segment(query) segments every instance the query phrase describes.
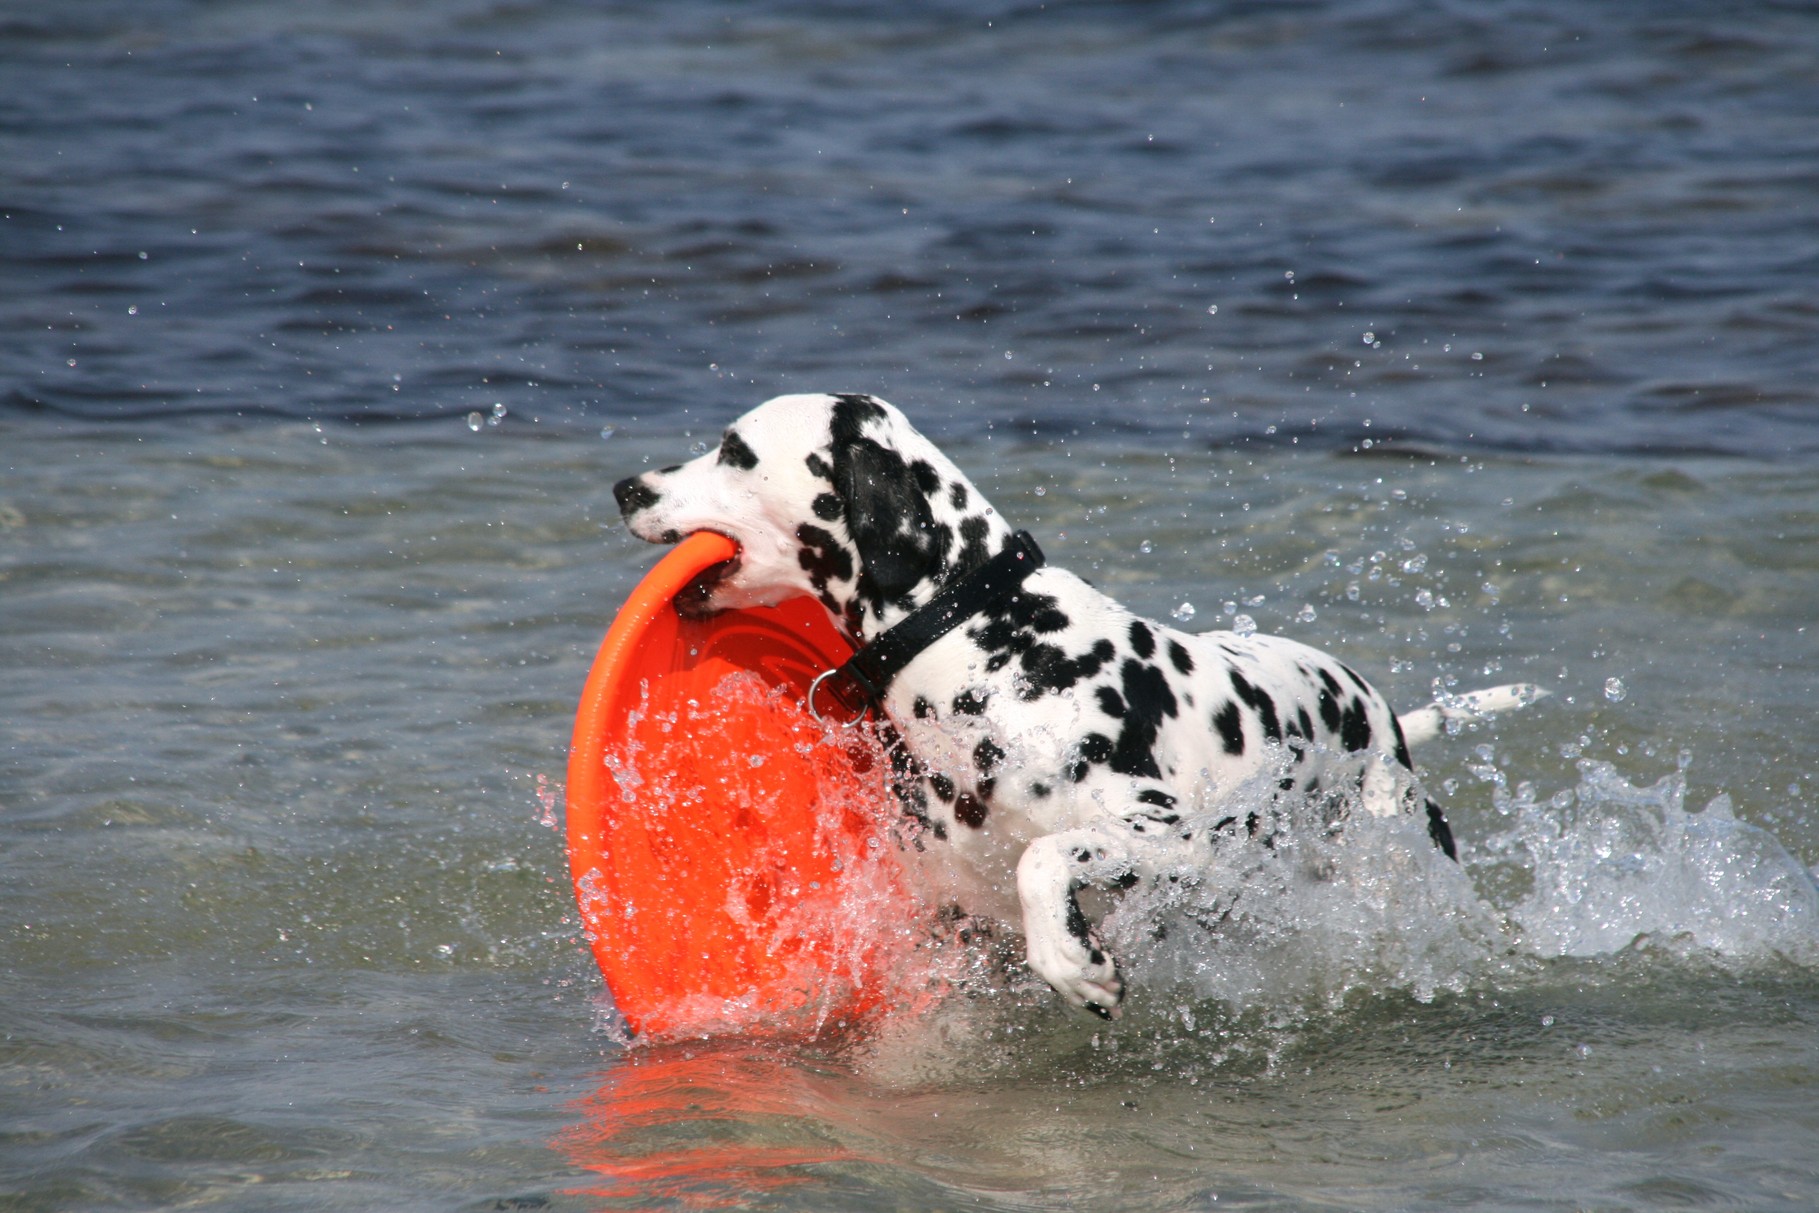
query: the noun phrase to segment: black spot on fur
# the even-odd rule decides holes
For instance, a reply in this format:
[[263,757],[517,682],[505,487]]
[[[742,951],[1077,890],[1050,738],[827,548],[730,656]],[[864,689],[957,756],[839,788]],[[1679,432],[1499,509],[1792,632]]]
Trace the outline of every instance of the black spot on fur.
[[1184,675],[1191,673],[1195,667],[1193,660],[1187,649],[1177,641],[1171,640],[1168,646],[1168,652],[1171,663],[1178,672]]
[[928,784],[942,801],[951,803],[955,799],[956,791],[956,786],[951,778],[943,774],[935,773],[928,776]]
[[1044,643],[1031,645],[1019,658],[1027,681],[1020,694],[1026,701],[1032,701],[1042,696],[1070,689],[1082,679],[1096,675],[1115,655],[1115,648],[1109,641],[1101,639],[1086,653],[1070,659],[1059,647]]
[[1230,679],[1236,693],[1257,715],[1265,738],[1269,741],[1280,743],[1283,737],[1279,721],[1276,703],[1268,693],[1254,686],[1235,669],[1230,672]]
[[842,505],[839,498],[831,493],[821,493],[816,496],[811,504],[812,510],[816,517],[824,521],[834,521],[840,518],[842,511]]
[[927,791],[921,779],[916,777],[916,765],[906,750],[899,746],[892,751],[891,758],[893,776],[890,786],[897,798],[904,816],[925,828],[934,827],[937,837],[945,837],[938,823],[932,823],[928,813]]
[[1108,686],[1100,686],[1095,693],[1100,708],[1106,715],[1116,718],[1124,717],[1126,711],[1126,706],[1122,697],[1115,688]]
[[1070,618],[1058,607],[1058,599],[1051,595],[1023,593],[1010,598],[1010,603],[1020,611],[1024,618],[1024,625],[1038,634],[1050,634],[1064,630],[1070,626]]
[[1077,783],[1083,781],[1093,765],[1105,763],[1111,756],[1115,747],[1112,739],[1100,733],[1093,732],[1080,739],[1073,748],[1073,753],[1064,770],[1070,780]]
[[1407,743],[1398,719],[1392,713],[1391,724],[1395,746],[1395,756],[1398,762],[1406,769],[1413,769],[1412,760]]
[[876,398],[867,394],[857,393],[838,393],[833,396],[837,403],[836,410],[837,414],[845,416],[854,425],[869,421],[883,420],[887,415],[880,401]]
[[[975,515],[962,519],[959,525],[960,549],[951,560],[954,575],[964,575],[988,561],[992,554],[988,548],[989,524],[984,517]],[[955,488],[959,489],[965,487],[956,481]]]
[[986,705],[986,697],[969,688],[957,694],[952,700],[951,709],[955,715],[978,716],[984,712]]
[[831,481],[834,479],[834,472],[832,467],[824,457],[818,452],[812,452],[807,455],[805,462],[810,472],[818,478]]
[[949,487],[949,499],[951,507],[958,512],[966,508],[969,496],[968,490],[965,482],[957,480]]
[[1048,784],[1040,782],[1032,782],[1029,786],[1028,790],[1031,797],[1037,799],[1043,799],[1047,797],[1051,794],[1052,790]]
[[1147,624],[1141,620],[1134,620],[1129,629],[1129,638],[1137,657],[1148,659],[1154,655],[1156,646],[1154,634]]
[[1354,696],[1344,711],[1340,730],[1342,746],[1348,751],[1358,751],[1368,749],[1372,740],[1372,731],[1363,701]]
[[988,816],[988,807],[984,802],[971,793],[963,792],[958,795],[954,803],[955,818],[963,824],[975,829],[983,827]]
[[1066,930],[1088,949],[1091,962],[1095,965],[1103,963],[1103,954],[1092,945],[1090,925],[1080,907],[1074,889],[1069,890],[1065,914]]
[[927,497],[933,498],[940,492],[941,480],[939,475],[931,464],[924,460],[918,460],[909,466],[918,489]]
[[1139,791],[1136,798],[1139,802],[1159,807],[1169,808],[1174,806],[1177,802],[1177,798],[1171,794],[1159,789],[1147,788]]
[[802,546],[798,554],[799,565],[809,576],[812,584],[817,591],[825,591],[831,580],[850,580],[854,573],[851,553],[830,532],[808,523],[798,525],[796,536]]
[[935,715],[934,705],[926,698],[922,696],[915,696],[912,706],[913,715],[918,719],[929,719]]
[[968,629],[968,637],[987,655],[986,670],[993,673],[1017,660],[1024,675],[1020,688],[1020,697],[1027,701],[1069,689],[1100,671],[1115,655],[1115,648],[1108,639],[1100,639],[1089,651],[1073,658],[1057,645],[1036,639],[1038,635],[1063,630],[1070,624],[1052,596],[1023,593],[989,607],[985,622]]
[[758,466],[758,457],[736,430],[728,429],[723,435],[716,460],[717,464],[732,467],[739,470],[750,470]]
[[1237,703],[1233,701],[1228,701],[1213,717],[1213,723],[1220,733],[1226,754],[1237,756],[1244,754],[1245,744],[1242,723],[1242,716]]
[[1003,749],[989,737],[980,740],[973,750],[972,758],[975,766],[981,775],[988,776],[993,774],[1005,756]]
[[1428,831],[1431,839],[1450,859],[1457,860],[1456,845],[1448,822],[1442,809],[1430,799],[1427,803]]
[[1342,714],[1336,698],[1330,691],[1323,688],[1320,693],[1319,700],[1319,709],[1322,721],[1329,732],[1338,732],[1342,719]]
[[1153,778],[1163,777],[1155,753],[1155,743],[1165,718],[1178,714],[1178,703],[1166,677],[1158,667],[1128,658],[1121,667],[1123,695],[1127,708],[1119,735],[1109,759],[1111,769],[1120,774]]

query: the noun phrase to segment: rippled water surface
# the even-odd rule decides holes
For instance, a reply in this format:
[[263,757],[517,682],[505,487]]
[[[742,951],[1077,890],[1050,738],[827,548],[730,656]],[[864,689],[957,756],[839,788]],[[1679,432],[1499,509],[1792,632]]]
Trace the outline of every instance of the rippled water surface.
[[[0,15],[0,1204],[0,1208],[461,1209],[803,1208],[1814,1208],[1819,1194],[1819,919],[1814,614],[1818,575],[1819,19],[1803,6],[1497,4],[828,6],[223,2],[16,7]],[[1418,752],[1463,844],[1455,869],[1387,827],[1204,947],[1153,939],[1141,904],[1108,922],[1138,979],[1130,1017],[1114,1027],[1068,1015],[1012,975],[862,1041],[623,1043],[579,936],[559,828],[569,723],[600,631],[656,552],[623,534],[605,486],[648,463],[669,462],[775,390],[874,389],[908,409],[1049,553],[1150,614],[1276,630],[1334,649],[1412,708],[1442,689],[1533,679],[1549,701]]]

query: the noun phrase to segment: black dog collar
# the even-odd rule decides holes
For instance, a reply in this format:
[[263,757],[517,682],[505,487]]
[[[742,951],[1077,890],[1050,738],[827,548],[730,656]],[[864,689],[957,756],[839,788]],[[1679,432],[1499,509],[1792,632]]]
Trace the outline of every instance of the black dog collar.
[[815,694],[825,686],[828,695],[855,718],[879,704],[897,674],[933,643],[1004,596],[1015,592],[1029,575],[1044,565],[1044,557],[1034,538],[1024,530],[1013,534],[1004,549],[857,651],[843,665],[822,674],[811,683],[806,699],[811,714],[821,719]]

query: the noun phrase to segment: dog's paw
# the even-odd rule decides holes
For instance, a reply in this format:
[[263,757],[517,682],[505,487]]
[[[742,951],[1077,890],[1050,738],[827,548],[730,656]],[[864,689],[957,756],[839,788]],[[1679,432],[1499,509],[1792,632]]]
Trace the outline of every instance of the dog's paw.
[[1123,984],[1114,961],[1104,950],[1095,936],[1089,933],[1083,939],[1069,935],[1048,941],[1029,940],[1028,957],[1029,966],[1054,988],[1072,1006],[1087,1010],[1105,1019],[1117,1019],[1122,1013]]

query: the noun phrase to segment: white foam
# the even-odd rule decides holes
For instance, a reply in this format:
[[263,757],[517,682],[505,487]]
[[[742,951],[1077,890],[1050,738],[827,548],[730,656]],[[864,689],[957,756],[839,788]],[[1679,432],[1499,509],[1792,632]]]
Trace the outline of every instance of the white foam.
[[1583,759],[1578,786],[1540,803],[1526,784],[1512,794],[1496,788],[1497,808],[1509,818],[1510,829],[1487,838],[1477,849],[1488,863],[1511,865],[1527,877],[1528,890],[1504,908],[1520,948],[1541,958],[1592,957],[1645,947],[1734,969],[1781,961],[1819,966],[1819,892],[1812,875],[1768,831],[1737,819],[1727,796],[1719,795],[1697,814],[1685,811],[1685,766],[1647,786],[1632,785],[1609,763]]
[[[1170,986],[1241,1009],[1283,1009],[1311,1003],[1335,1006],[1355,989],[1402,989],[1426,1001],[1442,990],[1462,989],[1504,942],[1498,918],[1476,892],[1466,873],[1433,846],[1421,821],[1356,815],[1336,837],[1320,823],[1297,823],[1278,836],[1272,857],[1239,845],[1204,881],[1135,890],[1104,919],[1103,934],[1136,988]],[[1168,933],[1156,938],[1158,921]]]
[[1738,970],[1785,963],[1819,967],[1819,884],[1770,832],[1737,819],[1723,795],[1695,814],[1684,809],[1684,770],[1638,787],[1607,763],[1582,761],[1578,787],[1541,802],[1526,784],[1515,794],[1495,788],[1496,806],[1509,825],[1466,846],[1462,864],[1451,863],[1429,841],[1423,820],[1352,814],[1336,835],[1319,820],[1288,823],[1269,860],[1233,853],[1202,881],[1133,890],[1106,912],[1101,933],[1124,967],[1137,999],[1178,994],[1274,1015],[1337,1004],[1353,992],[1406,993],[1426,1002],[1442,992],[1520,980],[1539,963],[1651,949],[1673,959]]

